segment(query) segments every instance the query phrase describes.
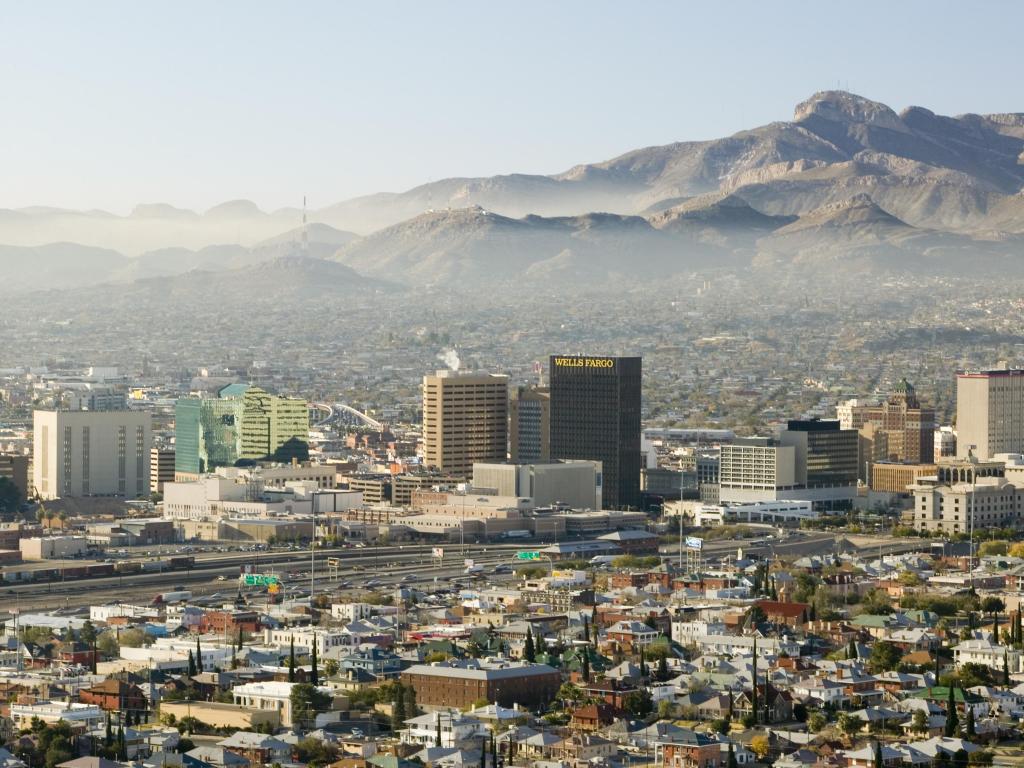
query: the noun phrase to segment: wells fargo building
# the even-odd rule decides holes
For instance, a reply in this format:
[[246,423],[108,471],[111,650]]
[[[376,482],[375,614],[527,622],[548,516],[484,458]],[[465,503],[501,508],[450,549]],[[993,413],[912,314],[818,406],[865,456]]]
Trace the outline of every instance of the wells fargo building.
[[552,458],[601,461],[603,469],[603,499],[605,508],[640,507],[640,455],[641,357],[605,357],[551,356],[550,361],[550,453]]

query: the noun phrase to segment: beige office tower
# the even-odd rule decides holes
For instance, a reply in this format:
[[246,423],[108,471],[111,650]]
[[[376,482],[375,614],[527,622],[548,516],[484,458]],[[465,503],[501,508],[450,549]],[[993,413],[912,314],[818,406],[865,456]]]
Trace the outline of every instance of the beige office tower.
[[510,392],[509,413],[509,458],[512,463],[528,463],[547,462],[550,458],[550,391],[546,388],[540,388],[532,386],[521,386]]
[[107,496],[134,498],[146,496],[149,492],[149,479],[151,439],[151,418],[149,412],[119,411],[38,411],[34,412],[33,441],[33,483],[38,494],[44,500],[64,497]]
[[453,371],[439,371],[434,375],[426,375],[423,380],[423,443],[425,464],[456,477],[467,479],[472,475],[472,467],[475,462],[500,462],[506,460],[508,420],[508,376],[501,375],[460,373]]
[[1024,453],[1024,370],[1007,368],[985,371],[963,371],[957,373],[957,457],[964,459],[973,448],[973,454],[980,458],[989,458],[1000,453]]

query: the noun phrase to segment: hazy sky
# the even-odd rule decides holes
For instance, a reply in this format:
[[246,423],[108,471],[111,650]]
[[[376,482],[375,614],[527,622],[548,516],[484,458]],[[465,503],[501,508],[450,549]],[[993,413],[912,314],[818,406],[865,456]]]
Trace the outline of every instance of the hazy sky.
[[299,204],[306,193],[314,209],[362,193],[402,189],[446,176],[558,172],[578,163],[604,160],[639,146],[714,137],[790,116],[794,105],[815,91],[842,86],[900,109],[914,103],[942,113],[1024,111],[1019,36],[1024,24],[1024,4],[1016,2],[783,2],[570,2],[566,0],[357,2],[187,2],[7,1],[0,4],[0,207],[49,205],[128,212],[135,203],[160,201],[201,209],[228,199],[247,197],[267,209]]

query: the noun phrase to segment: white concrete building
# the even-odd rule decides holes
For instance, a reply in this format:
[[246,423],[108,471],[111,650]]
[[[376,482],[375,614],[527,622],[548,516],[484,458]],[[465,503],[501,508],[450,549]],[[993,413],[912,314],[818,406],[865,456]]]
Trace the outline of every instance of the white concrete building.
[[338,658],[341,649],[350,650],[351,642],[350,635],[343,631],[333,631],[309,627],[296,627],[292,628],[264,629],[264,643],[269,646],[275,646],[285,649],[289,649],[293,640],[297,651],[305,654],[311,652],[314,637],[317,643],[318,659]]
[[372,615],[373,606],[366,603],[342,603],[331,605],[331,614],[333,618],[348,622],[366,618]]
[[114,411],[38,411],[34,412],[33,439],[33,485],[42,499],[91,496],[143,497],[149,493],[150,450],[152,446],[150,413],[124,410]]
[[86,704],[55,701],[42,701],[31,704],[19,704],[15,703],[11,705],[10,715],[16,727],[20,729],[29,727],[33,718],[38,718],[45,723],[55,723],[63,720],[69,722],[74,727],[79,727],[85,729],[92,729],[100,726],[105,720],[105,713],[99,706]]
[[[235,705],[261,710],[270,710],[278,712],[283,726],[289,727],[294,724],[292,717],[291,692],[296,683],[272,681],[264,681],[237,685],[232,690]],[[333,692],[329,687],[319,686],[318,691],[333,697]]]
[[1001,674],[1004,664],[1004,656],[1011,675],[1021,671],[1021,652],[1014,648],[994,643],[990,639],[972,638],[964,641],[953,647],[954,661],[957,666],[967,663],[982,664]]
[[813,509],[812,501],[792,500],[766,501],[743,504],[711,505],[698,504],[693,507],[694,524],[698,526],[712,526],[737,523],[775,523],[798,522],[802,520],[816,519],[820,516],[819,512]]
[[406,728],[401,733],[401,742],[431,747],[436,745],[436,737],[440,726],[441,747],[452,748],[479,746],[479,739],[490,735],[489,729],[481,720],[453,709],[454,710],[435,711],[405,720]]

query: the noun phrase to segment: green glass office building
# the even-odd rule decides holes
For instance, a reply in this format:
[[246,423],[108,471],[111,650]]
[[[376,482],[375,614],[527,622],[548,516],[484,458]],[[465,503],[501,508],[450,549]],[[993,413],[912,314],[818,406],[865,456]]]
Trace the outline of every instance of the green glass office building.
[[197,477],[218,467],[231,466],[250,461],[272,461],[285,462],[308,459],[308,409],[304,400],[273,395],[258,387],[234,384],[219,390],[217,397],[188,397],[177,400],[175,411],[175,474],[177,478]]

